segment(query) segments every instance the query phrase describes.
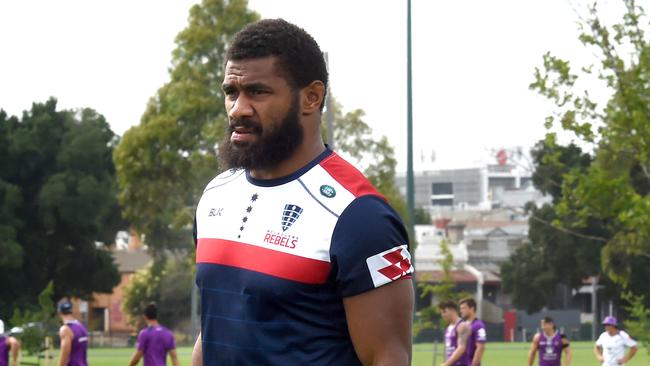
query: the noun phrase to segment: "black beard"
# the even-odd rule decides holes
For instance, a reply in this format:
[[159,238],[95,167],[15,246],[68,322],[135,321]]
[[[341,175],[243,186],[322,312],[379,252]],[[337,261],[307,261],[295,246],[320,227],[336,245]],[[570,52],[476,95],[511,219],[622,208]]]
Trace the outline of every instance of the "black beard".
[[[266,131],[258,121],[247,119],[235,120],[231,119],[223,140],[219,147],[219,158],[226,169],[266,170],[274,167],[291,156],[302,143],[304,132],[299,119],[299,94],[293,96],[292,103],[286,116],[279,125],[270,125]],[[251,143],[233,143],[230,139],[235,127],[245,127],[260,138],[256,141]]]

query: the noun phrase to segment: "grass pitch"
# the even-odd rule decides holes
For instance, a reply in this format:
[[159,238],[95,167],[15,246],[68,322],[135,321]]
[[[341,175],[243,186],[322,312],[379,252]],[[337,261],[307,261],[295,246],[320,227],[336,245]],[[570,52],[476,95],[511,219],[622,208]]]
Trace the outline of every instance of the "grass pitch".
[[[504,343],[488,342],[482,366],[518,366],[527,365],[527,355],[530,344],[518,343]],[[134,348],[91,348],[88,352],[89,366],[111,366],[128,365],[134,352]],[[442,345],[438,344],[438,356],[436,365],[433,365],[433,344],[415,344],[413,350],[413,366],[439,366],[442,362],[443,353]],[[571,346],[573,351],[573,361],[570,366],[598,366],[592,350],[593,343],[587,342],[573,342]],[[644,348],[640,348],[636,356],[627,366],[645,366],[650,365],[650,357]],[[179,347],[177,351],[181,366],[190,366],[191,347]],[[55,358],[49,365],[41,360],[40,366],[54,366],[59,359]],[[23,357],[22,362],[35,362],[35,357]],[[168,358],[167,364],[172,365]],[[54,352],[57,358],[58,353]]]

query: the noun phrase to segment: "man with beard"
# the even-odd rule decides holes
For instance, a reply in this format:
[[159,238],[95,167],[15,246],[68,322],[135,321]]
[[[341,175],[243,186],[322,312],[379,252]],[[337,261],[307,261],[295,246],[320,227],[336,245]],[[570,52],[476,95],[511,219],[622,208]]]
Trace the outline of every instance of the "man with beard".
[[314,39],[302,29],[281,19],[259,21],[248,26],[236,35],[227,51],[223,89],[229,121],[226,137],[219,147],[220,158],[228,169],[207,184],[196,211],[195,226],[197,284],[201,292],[201,332],[193,349],[192,365],[410,365],[413,293],[407,235],[398,215],[360,172],[324,145],[319,130],[328,77],[323,55]]

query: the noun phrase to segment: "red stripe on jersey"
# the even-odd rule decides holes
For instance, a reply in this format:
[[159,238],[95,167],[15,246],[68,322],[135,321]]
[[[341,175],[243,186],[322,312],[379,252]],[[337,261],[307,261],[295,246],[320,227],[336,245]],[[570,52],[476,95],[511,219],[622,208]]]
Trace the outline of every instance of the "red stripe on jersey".
[[386,200],[384,196],[380,194],[362,173],[348,162],[335,153],[332,154],[320,162],[320,166],[324,168],[336,181],[349,191],[356,197],[367,195],[374,195],[378,196],[384,200]]
[[209,263],[229,266],[253,271],[285,279],[308,284],[324,284],[330,272],[330,263],[325,261],[302,257],[257,246],[229,240],[205,238],[199,238],[196,256],[196,263]]

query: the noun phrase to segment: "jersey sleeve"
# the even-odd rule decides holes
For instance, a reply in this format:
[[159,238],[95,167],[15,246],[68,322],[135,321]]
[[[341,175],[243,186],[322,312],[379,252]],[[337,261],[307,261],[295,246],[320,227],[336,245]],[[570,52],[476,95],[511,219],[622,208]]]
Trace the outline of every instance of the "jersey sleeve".
[[603,334],[601,334],[596,341],[596,345],[599,347],[603,347]]
[[169,335],[166,349],[168,352],[175,349],[176,347],[175,342],[175,338],[173,334],[173,332],[169,331]]
[[140,331],[137,338],[136,345],[136,349],[139,351],[146,352],[147,346],[148,346],[147,343],[146,337],[143,331]]
[[621,335],[624,342],[624,345],[629,348],[637,346],[637,342],[633,339],[631,337],[629,334],[623,331],[621,331]]
[[349,297],[384,285],[403,278],[409,278],[414,270],[411,262],[411,258],[408,248],[408,237],[399,215],[380,197],[372,195],[367,195],[355,199],[341,214],[333,233],[330,249],[330,257],[332,265],[334,278],[339,294],[343,297]]
[[476,335],[475,337],[476,343],[486,343],[487,341],[487,334],[484,323],[483,325],[482,323],[476,330]]

